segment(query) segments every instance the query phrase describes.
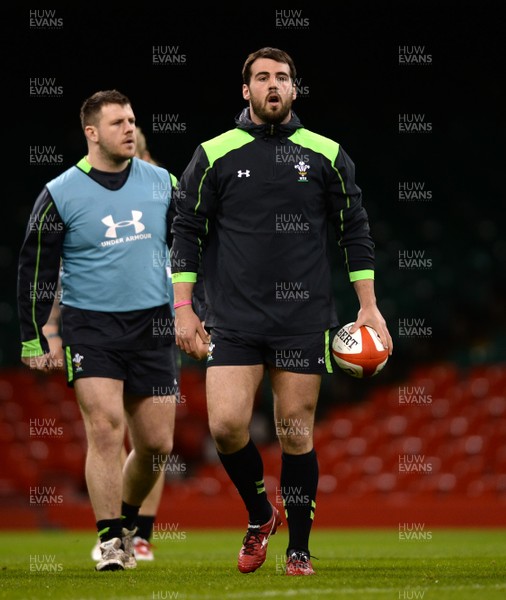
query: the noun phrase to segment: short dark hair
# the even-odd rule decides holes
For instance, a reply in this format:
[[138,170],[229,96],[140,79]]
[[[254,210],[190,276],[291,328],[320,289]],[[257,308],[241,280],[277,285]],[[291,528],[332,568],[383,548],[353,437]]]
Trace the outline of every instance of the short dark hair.
[[268,58],[281,63],[285,63],[289,66],[290,74],[290,78],[294,81],[296,77],[296,69],[293,61],[290,55],[284,51],[277,48],[269,47],[264,47],[248,55],[243,67],[242,72],[243,83],[249,85],[251,78],[251,67],[254,62],[255,61],[260,58]]
[[96,123],[96,118],[104,105],[109,104],[118,104],[122,106],[129,105],[131,104],[129,98],[117,90],[112,90],[98,91],[84,101],[80,110],[80,115],[81,125],[83,129],[88,125]]

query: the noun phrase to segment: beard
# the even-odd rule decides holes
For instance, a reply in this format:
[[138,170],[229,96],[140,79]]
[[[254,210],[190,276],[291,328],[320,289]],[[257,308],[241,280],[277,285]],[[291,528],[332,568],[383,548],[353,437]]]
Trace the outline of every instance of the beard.
[[135,144],[130,148],[126,148],[122,146],[112,146],[107,144],[99,143],[100,149],[100,153],[104,159],[113,164],[120,165],[134,156],[135,156]]
[[285,103],[279,103],[274,110],[267,101],[266,102],[254,98],[250,98],[251,108],[257,117],[264,123],[277,125],[284,121],[289,114],[291,109],[292,103],[290,100]]

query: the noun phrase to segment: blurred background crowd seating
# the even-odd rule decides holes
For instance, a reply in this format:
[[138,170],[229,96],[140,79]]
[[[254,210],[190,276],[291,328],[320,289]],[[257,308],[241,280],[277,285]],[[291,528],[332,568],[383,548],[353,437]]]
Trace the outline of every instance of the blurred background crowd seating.
[[[320,406],[314,435],[320,468],[317,518],[322,524],[338,526],[394,525],[413,516],[439,525],[497,525],[506,523],[506,364],[497,362],[459,369],[454,363],[442,362],[414,368],[403,381],[380,381],[381,374],[359,400],[350,401],[348,396]],[[0,373],[0,454],[3,458],[0,479],[0,504],[10,512],[2,527],[91,527],[93,523],[84,477],[86,443],[82,421],[72,391],[66,386],[63,374],[39,375],[26,369],[10,369]],[[160,512],[167,519],[178,517],[187,526],[240,526],[243,519],[235,491],[218,460],[208,433],[203,368],[189,365],[182,370],[181,395],[177,409],[174,460],[164,474],[166,486]],[[266,486],[273,500],[280,503],[279,490],[280,455],[268,394],[260,389],[251,432],[265,459]],[[358,387],[365,383],[342,374],[330,380]],[[36,499],[45,493],[43,501]]]

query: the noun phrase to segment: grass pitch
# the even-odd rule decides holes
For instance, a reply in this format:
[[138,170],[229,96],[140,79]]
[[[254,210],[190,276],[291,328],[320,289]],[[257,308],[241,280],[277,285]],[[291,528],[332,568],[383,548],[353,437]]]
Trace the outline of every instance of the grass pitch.
[[244,575],[237,570],[236,561],[244,531],[188,531],[156,541],[155,562],[139,562],[137,569],[129,571],[96,573],[90,555],[95,539],[92,532],[81,531],[47,532],[0,532],[0,599],[101,600],[186,600],[293,599],[324,600],[352,598],[358,600],[400,599],[447,600],[458,599],[503,600],[506,596],[506,530],[436,530],[406,537],[396,530],[319,530],[315,527],[312,534],[313,565],[317,574],[311,577],[288,577],[284,575],[284,555],[287,536],[281,528],[270,540],[267,560],[256,573]]

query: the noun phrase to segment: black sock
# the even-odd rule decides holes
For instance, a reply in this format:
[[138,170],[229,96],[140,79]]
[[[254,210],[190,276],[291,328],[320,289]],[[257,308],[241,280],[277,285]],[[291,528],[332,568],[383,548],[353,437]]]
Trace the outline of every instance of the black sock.
[[223,454],[218,451],[218,455],[227,473],[234,484],[243,500],[249,515],[249,524],[264,524],[272,517],[272,510],[266,494],[263,476],[263,463],[259,452],[252,440],[250,439],[247,445],[237,452],[230,454]]
[[123,527],[131,531],[134,527],[135,522],[137,518],[140,506],[134,506],[129,504],[124,501],[122,501],[121,511]]
[[157,515],[138,515],[135,524],[138,528],[136,534],[138,536],[144,539],[149,541],[152,535],[154,523]]
[[293,455],[282,453],[282,464],[280,484],[289,531],[288,550],[303,551],[309,553],[309,537],[314,517],[319,471],[316,453],[314,449],[308,453],[300,455]]
[[123,520],[120,518],[113,519],[106,519],[97,521],[96,524],[98,534],[101,543],[109,540],[115,538],[122,538],[122,534]]

